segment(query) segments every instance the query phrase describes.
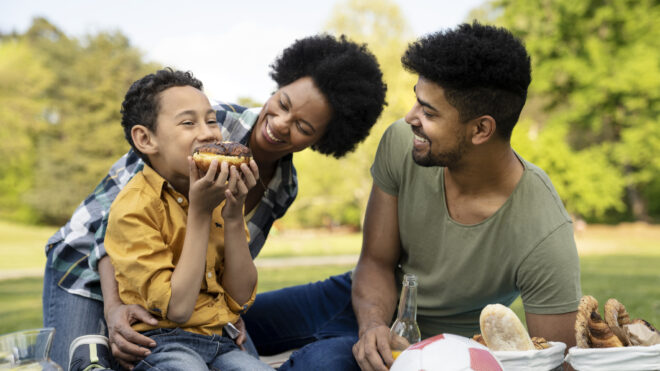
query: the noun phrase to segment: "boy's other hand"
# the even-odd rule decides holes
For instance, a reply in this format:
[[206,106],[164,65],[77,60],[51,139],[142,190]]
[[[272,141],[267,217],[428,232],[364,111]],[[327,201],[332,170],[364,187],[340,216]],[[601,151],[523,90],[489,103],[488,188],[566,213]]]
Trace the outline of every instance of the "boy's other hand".
[[241,174],[235,166],[231,166],[230,171],[230,175],[227,188],[225,191],[225,197],[227,201],[222,211],[222,217],[226,220],[243,218],[243,207],[249,191],[256,185],[259,178],[258,168],[255,161],[251,160],[249,165],[241,163],[240,168]]

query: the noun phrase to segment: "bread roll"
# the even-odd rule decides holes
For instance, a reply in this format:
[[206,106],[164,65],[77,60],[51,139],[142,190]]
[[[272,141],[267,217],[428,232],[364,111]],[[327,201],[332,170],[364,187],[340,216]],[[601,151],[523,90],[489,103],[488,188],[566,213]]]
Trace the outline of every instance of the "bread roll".
[[480,320],[480,326],[483,338],[490,350],[497,351],[511,351],[536,350],[527,331],[515,313],[509,308],[500,304],[489,304],[481,311]]

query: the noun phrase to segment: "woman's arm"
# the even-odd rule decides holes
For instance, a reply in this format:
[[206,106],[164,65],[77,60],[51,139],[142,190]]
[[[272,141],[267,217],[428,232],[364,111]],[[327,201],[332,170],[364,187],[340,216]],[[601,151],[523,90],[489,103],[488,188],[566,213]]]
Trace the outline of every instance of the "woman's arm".
[[130,369],[136,362],[151,354],[150,350],[143,347],[153,347],[157,344],[151,339],[133,330],[131,324],[141,321],[153,325],[157,325],[157,320],[150,315],[145,309],[137,305],[124,305],[119,296],[118,287],[114,274],[114,268],[109,257],[105,256],[99,261],[98,266],[104,302],[104,313],[108,329],[109,342],[113,356],[117,359],[124,368]]

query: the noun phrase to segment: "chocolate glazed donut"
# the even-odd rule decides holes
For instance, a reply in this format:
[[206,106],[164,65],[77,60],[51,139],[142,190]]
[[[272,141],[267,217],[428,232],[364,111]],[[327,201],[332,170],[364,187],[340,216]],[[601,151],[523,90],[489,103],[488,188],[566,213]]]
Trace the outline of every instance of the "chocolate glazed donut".
[[238,167],[243,163],[248,164],[252,157],[250,149],[242,144],[233,142],[224,142],[216,141],[216,142],[200,146],[193,151],[193,158],[198,168],[204,172],[208,171],[209,168],[213,159],[217,159],[219,164],[226,161],[230,166],[233,165]]

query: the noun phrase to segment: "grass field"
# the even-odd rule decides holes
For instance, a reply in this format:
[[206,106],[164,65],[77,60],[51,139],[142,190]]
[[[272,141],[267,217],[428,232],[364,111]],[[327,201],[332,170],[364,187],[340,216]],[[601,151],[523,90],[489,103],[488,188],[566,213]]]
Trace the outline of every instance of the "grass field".
[[[634,224],[614,227],[591,226],[576,236],[581,260],[582,289],[584,294],[590,294],[603,303],[612,296],[625,304],[632,318],[643,318],[660,327],[660,227]],[[361,238],[358,234],[315,234],[308,232],[291,232],[272,235],[259,258],[283,258],[302,255],[321,256],[355,254],[359,253]],[[0,334],[16,330],[41,326],[41,295],[42,279],[37,277],[0,280]],[[0,272],[15,269],[41,269],[44,263],[43,248],[45,241],[56,229],[52,228],[37,228],[14,225],[0,222]],[[319,280],[349,270],[351,265],[327,265],[318,266],[302,266],[282,268],[259,268],[259,291],[267,291],[287,286]],[[519,298],[511,307],[524,319],[521,302]]]

